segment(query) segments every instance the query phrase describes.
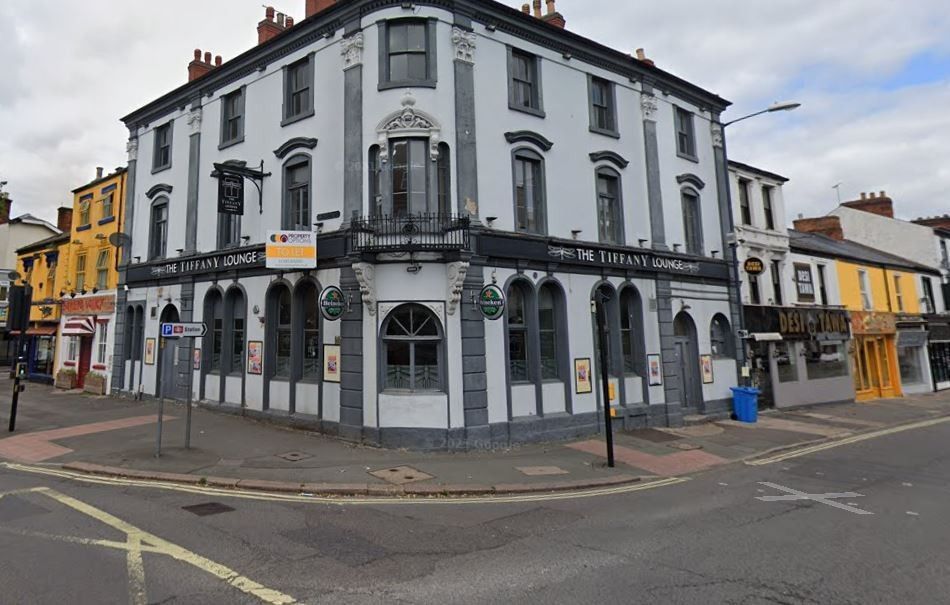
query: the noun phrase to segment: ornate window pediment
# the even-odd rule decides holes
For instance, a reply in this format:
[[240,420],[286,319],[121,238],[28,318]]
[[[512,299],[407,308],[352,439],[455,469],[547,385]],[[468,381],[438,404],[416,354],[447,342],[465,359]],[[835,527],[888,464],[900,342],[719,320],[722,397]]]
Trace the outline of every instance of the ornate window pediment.
[[[437,120],[430,115],[415,108],[416,99],[408,90],[402,100],[402,109],[384,118],[377,127],[378,141],[381,149],[385,150],[389,149],[388,143],[390,138],[403,138],[416,137],[429,139],[430,160],[435,161],[439,158],[439,147],[441,127]],[[386,153],[382,153],[380,161],[387,162]]]

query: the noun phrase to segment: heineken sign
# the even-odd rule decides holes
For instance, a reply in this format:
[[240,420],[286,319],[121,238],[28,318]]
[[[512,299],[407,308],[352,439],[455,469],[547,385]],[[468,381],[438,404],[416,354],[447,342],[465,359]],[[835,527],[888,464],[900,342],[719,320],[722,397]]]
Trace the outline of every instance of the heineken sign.
[[480,311],[484,317],[490,320],[498,320],[504,315],[505,305],[505,296],[503,291],[496,284],[491,284],[484,287],[481,291],[478,298],[478,306]]
[[346,310],[346,298],[344,293],[339,287],[333,286],[328,286],[320,293],[319,303],[320,311],[324,318],[330,321],[335,321],[340,319]]

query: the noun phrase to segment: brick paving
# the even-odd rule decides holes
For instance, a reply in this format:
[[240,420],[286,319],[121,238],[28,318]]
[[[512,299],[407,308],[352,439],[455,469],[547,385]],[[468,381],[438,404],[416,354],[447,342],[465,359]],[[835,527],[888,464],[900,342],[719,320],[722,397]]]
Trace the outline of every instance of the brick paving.
[[[629,466],[644,470],[656,475],[665,476],[673,476],[691,473],[729,462],[729,460],[698,449],[689,451],[683,451],[661,456],[651,454],[615,444],[614,451],[616,460]],[[602,440],[590,440],[570,444],[566,447],[606,458],[606,446]]]
[[[156,423],[157,415],[148,415],[61,428],[18,435],[0,440],[0,457],[20,462],[34,463],[50,460],[71,453],[71,449],[51,443],[52,441],[141,426]],[[166,421],[174,418],[166,416]]]

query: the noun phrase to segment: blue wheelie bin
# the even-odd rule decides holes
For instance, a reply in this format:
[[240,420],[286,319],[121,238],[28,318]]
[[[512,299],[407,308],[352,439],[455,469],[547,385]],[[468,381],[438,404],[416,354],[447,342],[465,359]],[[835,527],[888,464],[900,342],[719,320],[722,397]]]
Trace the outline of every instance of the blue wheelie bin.
[[737,420],[741,422],[752,423],[757,422],[758,402],[759,389],[750,387],[732,387],[733,397],[733,409]]

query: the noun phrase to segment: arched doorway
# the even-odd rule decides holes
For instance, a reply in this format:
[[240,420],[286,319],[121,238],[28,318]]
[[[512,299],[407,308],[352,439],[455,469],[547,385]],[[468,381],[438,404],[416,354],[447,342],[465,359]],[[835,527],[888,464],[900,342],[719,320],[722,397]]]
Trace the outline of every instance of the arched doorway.
[[[160,337],[159,342],[158,364],[156,378],[156,396],[164,395],[164,397],[176,399],[181,397],[175,376],[177,367],[176,361],[177,355],[177,340],[168,340]],[[169,304],[164,307],[160,316],[160,324],[180,322],[178,309],[173,305]]]
[[681,311],[674,320],[674,346],[677,366],[681,380],[682,393],[681,402],[684,410],[700,413],[703,405],[702,385],[699,361],[699,355],[696,326],[692,319],[685,311]]

